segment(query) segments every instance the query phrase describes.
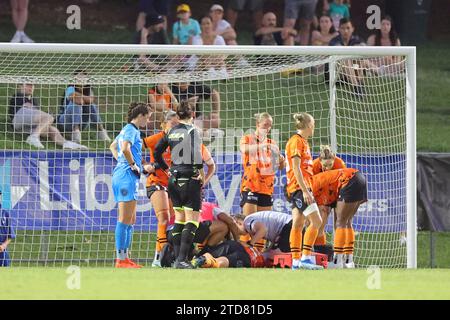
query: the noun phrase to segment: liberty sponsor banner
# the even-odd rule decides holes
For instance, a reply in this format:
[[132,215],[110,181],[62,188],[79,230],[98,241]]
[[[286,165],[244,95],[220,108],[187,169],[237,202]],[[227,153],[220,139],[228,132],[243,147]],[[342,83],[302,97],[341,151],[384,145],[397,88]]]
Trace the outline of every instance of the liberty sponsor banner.
[[[15,227],[20,230],[80,230],[89,231],[114,230],[117,217],[117,205],[114,200],[111,182],[115,161],[109,152],[15,151],[0,151],[0,190],[2,194],[1,209],[10,211]],[[405,159],[404,155],[374,156],[339,155],[346,161],[348,166],[356,168],[363,172],[367,179],[369,201],[361,206],[354,220],[355,229],[364,232],[400,232],[406,230],[406,194]],[[240,186],[242,170],[240,154],[232,153],[214,155],[218,169],[205,191],[206,201],[215,202],[226,211],[233,213],[240,213]],[[145,176],[141,177],[137,214],[137,219],[135,227],[137,231],[154,231],[157,224],[145,191]],[[284,170],[276,174],[274,198],[274,210],[290,213],[291,208],[284,196],[283,188],[286,183],[286,176]]]

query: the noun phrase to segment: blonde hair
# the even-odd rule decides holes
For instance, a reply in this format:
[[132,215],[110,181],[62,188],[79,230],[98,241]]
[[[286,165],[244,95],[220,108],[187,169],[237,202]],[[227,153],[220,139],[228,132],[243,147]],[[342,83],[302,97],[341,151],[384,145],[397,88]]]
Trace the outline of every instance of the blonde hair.
[[332,148],[328,145],[320,145],[320,152],[319,156],[320,160],[333,160],[335,157],[335,155],[331,149]]
[[272,121],[272,116],[267,112],[261,112],[263,113],[258,113],[254,114],[255,119],[257,124],[261,122],[264,119],[271,119]]
[[296,123],[296,128],[300,130],[305,129],[306,129],[308,124],[312,121],[313,117],[309,114],[305,112],[301,112],[303,113],[297,113],[293,115],[293,117]]

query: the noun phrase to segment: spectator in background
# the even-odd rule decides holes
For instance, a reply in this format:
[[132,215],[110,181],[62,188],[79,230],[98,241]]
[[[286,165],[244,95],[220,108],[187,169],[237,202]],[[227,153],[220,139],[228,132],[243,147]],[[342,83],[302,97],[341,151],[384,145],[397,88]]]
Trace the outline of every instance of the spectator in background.
[[298,17],[300,29],[299,31],[300,45],[309,45],[310,27],[314,17],[317,3],[317,0],[285,0],[284,19],[284,27],[294,29]]
[[191,11],[189,5],[185,4],[182,4],[177,7],[177,15],[178,21],[174,23],[172,33],[173,31],[173,44],[179,44],[184,45],[188,44],[190,38],[195,36],[200,35],[201,31],[200,26],[197,20],[191,18]]
[[318,29],[313,31],[312,34],[311,41],[312,45],[322,46],[327,45],[329,44],[330,40],[338,36],[339,35],[335,28],[334,28],[331,17],[328,15],[322,15],[319,20],[319,24]]
[[[333,2],[329,3],[329,7],[328,12],[332,20],[333,24],[336,29],[338,29],[340,24],[340,20],[344,18],[349,19],[350,19],[350,13],[349,9],[350,7],[350,3],[349,1],[341,0],[334,0]],[[327,3],[327,1],[324,2]]]
[[[166,32],[163,25],[164,21],[163,17],[160,15],[150,14],[145,17],[145,24],[143,28],[135,34],[135,44],[168,44],[170,43]],[[135,62],[135,69],[142,69],[153,72],[160,70],[164,61],[156,59],[159,56],[155,56],[142,54],[138,56]]]
[[212,20],[213,24],[213,28],[216,34],[223,37],[227,45],[238,45],[236,40],[237,36],[235,30],[230,24],[230,23],[223,19],[224,11],[223,7],[218,4],[214,4],[210,9],[210,16]]
[[277,26],[277,18],[275,14],[271,12],[268,12],[264,14],[262,21],[262,27],[257,30],[254,35],[254,45],[294,45],[294,38],[297,34],[297,31],[295,29],[286,27],[282,28]]
[[[352,60],[348,59],[342,61],[341,78],[348,79],[353,86],[355,95],[361,98],[364,94],[363,89],[363,69],[367,69],[376,70],[368,59],[362,60]],[[354,34],[355,29],[351,20],[346,18],[342,18],[340,22],[339,31],[339,35],[332,39],[329,43],[330,46],[354,46],[365,45],[359,36]]]
[[227,20],[230,23],[231,27],[236,28],[236,22],[238,17],[238,13],[246,9],[252,12],[253,18],[254,30],[257,30],[260,26],[263,14],[264,0],[230,0],[229,3],[226,14]]
[[[370,35],[366,43],[371,46],[400,46],[401,44],[400,40],[396,32],[394,27],[392,18],[386,15],[381,18],[381,28],[376,30],[374,34]],[[371,60],[378,68],[380,74],[392,74],[402,70],[404,70],[404,64],[396,65],[401,61],[401,57],[395,56],[385,56],[383,57],[375,58]]]
[[28,8],[29,0],[12,0],[10,1],[12,12],[12,19],[14,24],[16,28],[16,32],[10,42],[17,43],[21,42],[26,43],[33,43],[34,41],[29,37],[25,34],[24,30],[26,26],[28,18]]
[[40,149],[44,148],[44,146],[41,142],[40,138],[43,137],[55,142],[56,144],[61,146],[65,149],[80,149],[85,150],[88,148],[70,141],[66,141],[57,128],[53,125],[54,117],[47,113],[40,110],[39,102],[37,98],[33,96],[34,90],[34,85],[30,83],[24,83],[26,84],[19,85],[17,93],[10,99],[9,118],[14,130],[17,132],[30,133],[26,141],[30,145]]
[[[0,267],[6,267],[10,266],[10,257],[8,251],[8,246],[11,242],[11,240],[15,239],[15,233],[11,223],[11,218],[10,220],[9,212],[0,208]],[[2,199],[0,191],[0,200]]]
[[[220,125],[220,95],[218,91],[208,86],[201,84],[185,82],[186,83],[177,83],[172,85],[171,89],[178,102],[184,101],[188,101],[191,107],[194,111],[194,122],[197,127],[203,129],[204,137],[207,137],[209,133],[211,136],[216,135],[220,135],[223,133],[218,129]],[[209,115],[204,114],[200,106],[200,102],[203,103],[207,100],[211,100],[211,111]]]
[[[211,76],[228,77],[225,65],[225,61],[224,56],[220,55],[205,55],[200,57],[193,55],[188,59],[189,68],[192,69],[204,70],[208,70]],[[189,40],[189,44],[194,45],[226,45],[224,38],[214,32],[212,20],[210,16],[204,16],[200,19],[201,25],[201,34],[193,37]]]
[[136,31],[140,31],[144,26],[146,22],[146,17],[149,15],[157,15],[157,16],[161,15],[164,19],[163,24],[163,29],[167,31],[167,19],[170,8],[172,4],[172,0],[139,0],[138,10],[139,12],[138,17],[136,23]]
[[66,89],[58,118],[58,123],[64,132],[72,132],[72,141],[79,143],[81,142],[81,130],[86,128],[93,124],[97,127],[97,140],[110,142],[111,140],[106,130],[103,125],[97,106],[95,103],[95,98],[92,87],[86,84],[87,73],[83,70],[77,70],[74,74],[78,84],[69,85]]

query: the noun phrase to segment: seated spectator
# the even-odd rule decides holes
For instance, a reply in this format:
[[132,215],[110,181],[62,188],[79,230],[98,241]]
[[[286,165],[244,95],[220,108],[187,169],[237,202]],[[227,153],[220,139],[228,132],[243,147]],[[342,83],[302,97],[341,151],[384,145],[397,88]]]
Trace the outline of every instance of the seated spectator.
[[[381,18],[381,28],[376,30],[374,34],[370,35],[366,43],[371,46],[400,46],[401,44],[399,37],[394,28],[392,18],[389,16],[385,16]],[[383,57],[372,59],[372,61],[379,69],[380,74],[392,74],[404,69],[404,65],[396,65],[401,61],[401,57],[396,56],[387,56]]]
[[77,70],[74,74],[77,80],[78,84],[69,85],[66,89],[58,118],[58,124],[64,132],[72,132],[72,141],[79,143],[81,142],[81,130],[85,129],[93,123],[97,129],[97,138],[98,140],[110,142],[111,140],[106,130],[103,125],[97,106],[95,103],[95,98],[92,87],[89,85],[84,84],[87,76],[87,73],[83,70]]
[[[222,134],[217,129],[220,125],[220,96],[218,91],[203,84],[198,84],[186,82],[184,83],[177,83],[172,85],[171,89],[178,102],[188,100],[195,113],[195,118],[194,123],[204,131],[204,135],[207,135],[207,131],[212,134]],[[199,104],[206,100],[211,100],[211,113],[208,115],[203,114]]]
[[253,16],[253,20],[254,30],[260,29],[260,24],[262,19],[264,4],[264,0],[230,0],[229,3],[226,14],[228,23],[230,23],[231,27],[235,28],[236,22],[238,17],[238,13],[243,11],[246,9],[251,12]]
[[[348,59],[341,62],[342,66],[341,70],[343,78],[348,79],[354,88],[356,96],[361,97],[364,95],[363,90],[363,69],[369,69],[375,72],[377,68],[367,59],[352,60]],[[359,36],[354,34],[355,29],[351,20],[346,18],[340,20],[339,35],[332,39],[329,43],[330,46],[354,46],[365,45]]]
[[336,31],[334,27],[330,16],[326,15],[322,15],[319,20],[319,24],[318,29],[313,31],[311,41],[312,45],[322,46],[327,45],[329,44],[330,40],[338,36],[339,35],[337,31]]
[[34,41],[26,34],[24,30],[26,26],[28,19],[28,10],[29,0],[11,0],[11,10],[13,23],[16,29],[16,32],[10,42],[17,43],[23,42],[24,43],[34,43]]
[[139,14],[136,23],[136,31],[140,30],[144,27],[146,20],[147,15],[153,15],[162,16],[164,20],[163,25],[163,29],[167,31],[167,19],[170,8],[172,4],[172,0],[139,0],[138,8]]
[[349,19],[350,19],[350,13],[349,9],[350,5],[348,2],[347,4],[345,0],[334,0],[333,2],[329,3],[329,6],[328,13],[332,19],[333,25],[336,29],[338,29],[340,24],[340,20],[344,18]]
[[47,113],[40,110],[39,102],[37,98],[33,96],[34,88],[34,84],[27,83],[18,86],[18,92],[10,99],[9,118],[13,127],[16,132],[29,133],[29,135],[25,142],[37,148],[44,148],[44,146],[41,142],[40,138],[43,137],[52,141],[66,149],[78,149],[87,150],[87,147],[70,141],[66,141],[57,128],[53,125],[54,117]]
[[158,84],[148,90],[148,104],[153,112],[148,123],[146,127],[146,133],[150,134],[150,135],[154,133],[154,131],[160,128],[164,118],[164,112],[171,110],[176,110],[179,104],[177,99],[172,92],[170,88],[166,83],[161,83],[163,84]]
[[201,34],[200,26],[197,20],[191,18],[191,12],[190,7],[186,4],[182,4],[177,7],[177,17],[179,20],[173,24],[173,44],[179,44],[184,45],[188,44],[190,38]]
[[[0,210],[0,267],[10,267],[10,257],[8,251],[8,247],[12,240],[15,239],[15,233],[13,228],[11,224],[11,221],[9,213],[7,210]],[[0,190],[0,203],[1,201],[1,192]]]
[[[146,16],[145,24],[143,28],[136,33],[135,40],[135,44],[168,44],[170,43],[166,32],[163,27],[164,20],[162,16],[158,15],[151,14]],[[165,61],[158,61],[157,58],[158,56],[153,55],[149,55],[141,54],[136,60],[135,65],[135,69],[142,69],[153,72],[161,70],[161,68]]]
[[285,0],[284,17],[284,26],[290,29],[294,29],[298,18],[299,18],[299,39],[301,45],[309,45],[310,27],[315,15],[315,12],[317,4],[317,0]]
[[297,34],[297,31],[295,29],[286,27],[282,28],[277,26],[277,18],[275,14],[271,12],[268,12],[264,14],[262,21],[262,27],[258,29],[255,33],[254,38],[254,45],[294,45],[294,38]]
[[213,24],[213,28],[216,34],[223,37],[227,45],[238,45],[236,40],[237,36],[235,31],[233,27],[227,21],[223,19],[224,11],[223,7],[218,4],[214,4],[210,9],[210,16],[212,20]]
[[[220,55],[204,55],[200,57],[193,55],[188,60],[189,69],[208,70],[211,76],[228,77],[225,65],[225,57]],[[189,40],[189,44],[194,45],[226,45],[224,38],[221,36],[216,34],[213,29],[213,24],[212,20],[210,16],[205,16],[200,19],[201,25],[201,34],[193,37]]]

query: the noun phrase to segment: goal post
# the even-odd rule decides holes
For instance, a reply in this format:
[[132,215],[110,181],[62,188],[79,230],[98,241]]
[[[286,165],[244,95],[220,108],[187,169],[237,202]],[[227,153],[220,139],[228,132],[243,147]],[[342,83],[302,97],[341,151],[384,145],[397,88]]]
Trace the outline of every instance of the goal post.
[[[288,138],[296,131],[291,114],[304,111],[311,113],[316,120],[315,134],[310,143],[315,158],[321,144],[328,144],[349,166],[359,169],[368,179],[369,201],[360,208],[354,220],[356,239],[355,263],[360,267],[375,266],[417,268],[416,188],[416,47],[397,47],[203,46],[80,44],[20,44],[0,43],[0,114],[3,124],[0,128],[0,185],[2,210],[8,211],[18,235],[8,248],[15,266],[82,264],[97,266],[111,266],[114,255],[114,230],[117,208],[112,198],[111,177],[114,162],[108,150],[109,144],[99,132],[104,128],[113,139],[123,126],[127,108],[130,102],[147,102],[150,88],[158,84],[194,83],[199,97],[197,106],[202,109],[203,117],[198,123],[203,129],[205,140],[217,164],[217,171],[205,191],[206,199],[233,213],[239,213],[239,188],[242,172],[239,138],[255,128],[254,113],[269,112],[273,118],[272,137],[283,151]],[[29,131],[17,132],[9,114],[11,99],[27,82],[34,85],[33,96],[38,99],[41,111],[51,115],[60,124],[59,116],[67,88],[79,82],[94,91],[95,108],[81,114],[89,114],[90,127],[82,128],[80,144],[87,148],[81,150],[64,148],[50,138],[41,137],[44,149],[29,145]],[[152,262],[157,221],[145,193],[145,179],[142,177],[135,235],[132,248],[133,257],[142,262]],[[289,207],[282,190],[286,180],[285,171],[277,172],[274,196],[274,209],[289,213]],[[57,125],[67,141],[75,137],[70,131]],[[156,119],[155,126],[144,131],[146,135],[160,130]],[[330,235],[333,231],[331,218],[326,229]],[[86,72],[81,79],[76,70]]]

